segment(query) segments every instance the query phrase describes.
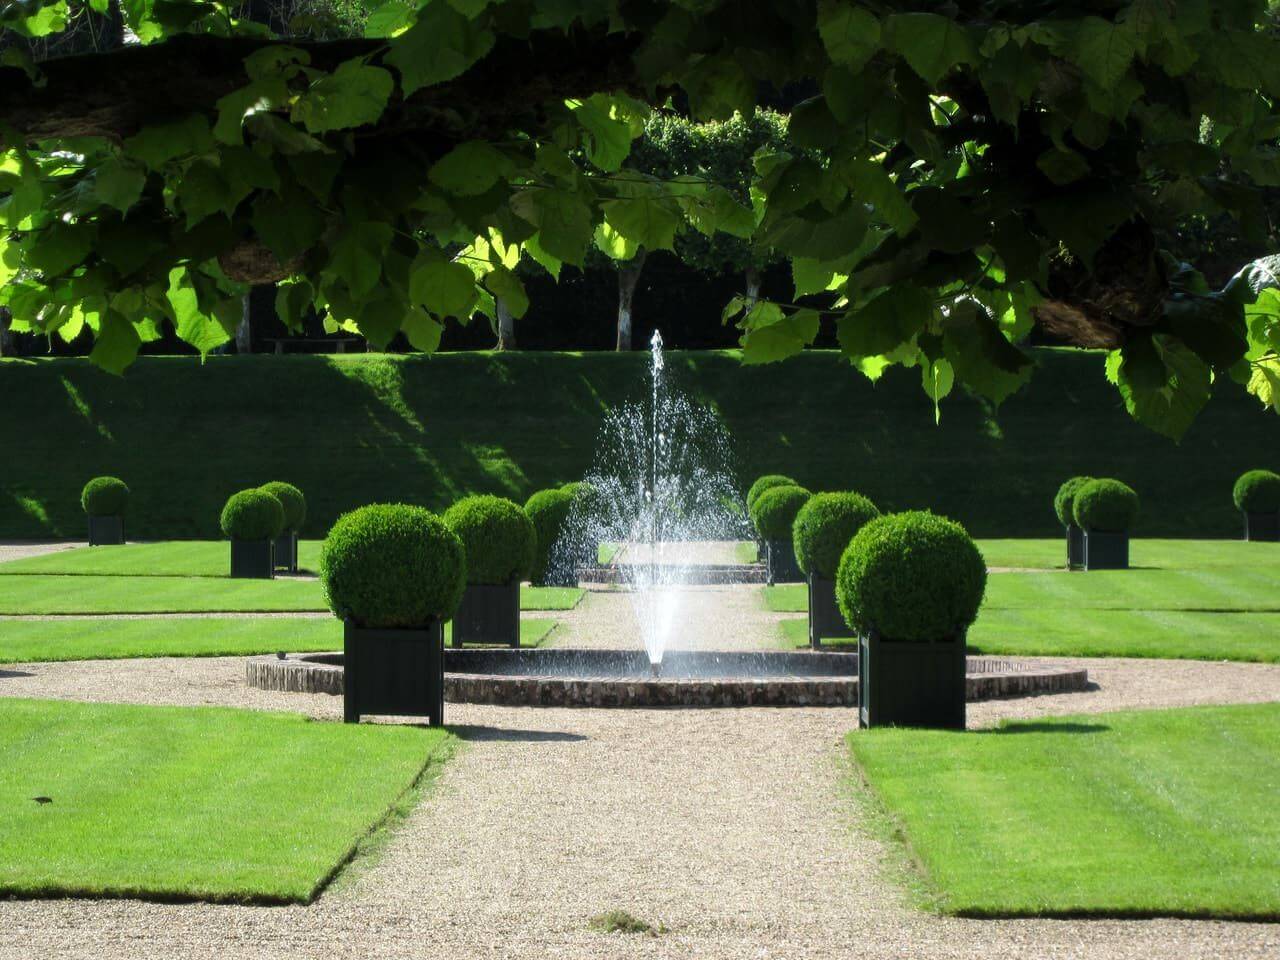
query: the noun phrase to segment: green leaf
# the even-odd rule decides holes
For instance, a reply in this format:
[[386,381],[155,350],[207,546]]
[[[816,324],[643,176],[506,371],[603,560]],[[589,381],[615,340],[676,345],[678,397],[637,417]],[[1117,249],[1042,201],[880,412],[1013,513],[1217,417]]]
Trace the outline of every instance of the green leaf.
[[393,77],[387,70],[366,65],[361,58],[343,62],[334,72],[314,82],[307,92],[294,103],[291,120],[302,123],[312,134],[352,128],[375,123],[382,116],[394,87]]
[[404,319],[402,329],[410,343],[415,349],[428,354],[436,353],[444,330],[443,324],[422,310],[413,308]]
[[512,161],[502,152],[484,141],[468,141],[454,148],[431,167],[428,174],[430,181],[450,193],[460,196],[473,196],[483,194],[499,181],[510,175],[513,169]]
[[936,84],[953,68],[960,64],[972,64],[977,62],[978,54],[972,39],[964,27],[947,17],[930,13],[906,13],[892,15],[887,22],[888,32],[893,48],[898,51],[917,74],[930,84]]
[[254,81],[247,86],[220,98],[215,105],[218,112],[218,119],[213,129],[214,136],[219,142],[235,145],[243,144],[243,126],[247,117],[263,112],[284,107],[288,104],[290,97],[285,80],[277,76],[268,76]]
[[1175,440],[1181,438],[1210,397],[1212,380],[1210,369],[1198,356],[1179,342],[1160,337],[1128,342],[1118,365],[1108,358],[1109,366],[1130,414],[1141,423]]
[[858,70],[863,67],[879,47],[881,30],[880,23],[874,15],[846,0],[819,0],[817,22],[819,33],[829,56],[833,62]]
[[529,306],[529,300],[522,283],[514,273],[504,267],[498,267],[484,277],[484,286],[494,297],[502,300],[515,320],[523,317]]
[[802,309],[785,316],[775,304],[758,302],[741,325],[746,328],[741,340],[744,364],[757,364],[781,360],[799,353],[816,338],[819,327],[819,314],[814,310]]
[[298,188],[293,188],[285,197],[269,194],[262,195],[253,204],[252,224],[258,237],[283,264],[309,250],[318,242],[325,226],[325,215]]
[[532,259],[544,268],[555,279],[559,279],[562,262],[557,258],[546,252],[538,241],[538,236],[534,235],[525,241],[523,247]]
[[1128,24],[1118,24],[1095,16],[1085,17],[1079,26],[1072,58],[1084,74],[1102,88],[1109,88],[1117,84],[1127,71],[1137,51],[1137,39],[1134,29]]
[[884,167],[879,163],[869,159],[854,158],[838,166],[837,172],[855,198],[862,202],[871,204],[877,217],[902,237],[914,228],[918,218],[898,186]]
[[378,349],[384,349],[399,331],[410,312],[408,306],[391,291],[385,289],[378,292],[373,298],[358,305],[354,320],[359,333]]
[[682,223],[682,219],[674,202],[667,198],[655,196],[639,196],[632,198],[607,201],[601,205],[607,223],[619,234],[636,245],[650,250],[663,249],[673,250],[675,235]]
[[1255,360],[1251,366],[1251,375],[1246,387],[1249,393],[1257,397],[1263,404],[1272,408],[1276,413],[1280,414],[1280,360],[1273,358]]
[[354,297],[362,298],[376,287],[381,276],[383,258],[394,234],[390,225],[376,222],[361,222],[348,225],[341,233],[332,247],[329,271],[343,280]]
[[470,318],[476,301],[475,278],[471,270],[460,263],[446,259],[437,251],[424,251],[415,260],[411,269],[409,285],[410,298],[414,304],[420,304],[437,317],[454,317],[464,321]]
[[996,322],[978,302],[965,299],[951,306],[944,324],[944,342],[947,358],[953,366],[955,374],[962,382],[997,405],[1019,389],[1028,381],[1033,369],[1030,359],[1007,339]]
[[197,291],[191,283],[188,269],[176,268],[170,272],[167,298],[174,314],[174,325],[178,337],[199,351],[202,357],[229,340],[231,335],[218,320],[201,312]]
[[609,258],[616,261],[628,261],[635,257],[639,251],[640,245],[622,235],[608,223],[600,223],[595,232],[595,241],[597,248]]
[[146,171],[134,164],[115,155],[111,155],[100,164],[95,173],[94,186],[95,193],[100,201],[123,212],[127,212],[138,200],[145,185]]
[[940,401],[950,393],[954,384],[954,371],[949,361],[944,358],[938,358],[932,361],[921,362],[922,384],[925,393],[933,400],[935,412],[935,425],[940,424]]
[[1062,148],[1054,148],[1044,152],[1036,159],[1036,165],[1052,183],[1059,185],[1066,185],[1082,178],[1090,172],[1090,167],[1086,159],[1076,151]]
[[493,46],[495,39],[493,32],[465,16],[444,2],[431,2],[421,8],[414,26],[391,40],[391,49],[384,59],[400,73],[402,91],[407,97],[420,88],[454,79],[485,56]]
[[889,354],[908,344],[922,331],[933,315],[934,309],[933,300],[928,291],[915,287],[894,287],[881,293],[861,308],[850,311],[837,322],[837,338],[843,352],[854,357],[871,357]]
[[538,230],[539,242],[543,250],[560,260],[577,266],[581,266],[594,232],[591,209],[576,192],[545,188],[527,190],[513,197],[512,206],[516,213],[536,226]]
[[93,247],[96,231],[92,224],[55,222],[34,234],[30,245],[26,250],[24,260],[26,267],[40,272],[47,278],[55,277],[66,272],[81,263],[89,254]]
[[121,375],[124,371],[135,359],[142,342],[134,325],[114,310],[108,310],[101,317],[95,339],[95,344],[89,356],[91,362],[110,373]]
[[635,101],[623,97],[596,94],[585,100],[572,100],[566,101],[574,117],[588,134],[587,154],[590,161],[601,170],[612,172],[619,170],[630,153],[632,142],[643,133],[647,108]]
[[172,160],[182,157],[206,153],[214,147],[214,139],[207,120],[194,114],[181,121],[144,127],[138,134],[124,142],[126,154],[139,160],[152,170],[157,170]]

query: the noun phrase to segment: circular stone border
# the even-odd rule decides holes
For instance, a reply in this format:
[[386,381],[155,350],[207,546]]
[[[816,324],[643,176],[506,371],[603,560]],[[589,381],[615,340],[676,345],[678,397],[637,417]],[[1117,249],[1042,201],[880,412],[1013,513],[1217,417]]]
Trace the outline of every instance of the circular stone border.
[[[677,677],[620,676],[619,661],[643,660],[643,652],[554,649],[550,650],[446,649],[445,698],[448,702],[499,705],[610,707],[856,706],[858,702],[857,653],[766,651],[741,654],[678,651],[669,652],[666,659],[707,658],[728,670],[730,661],[753,662],[761,667],[757,675],[704,675]],[[1034,661],[972,656],[967,660],[966,699],[972,701],[1084,690],[1088,683],[1087,671]],[[250,686],[271,691],[339,695],[344,691],[344,671],[340,652],[248,658],[246,679]],[[569,675],[562,671],[568,660],[577,666]],[[562,666],[560,675],[548,673],[546,667]],[[542,659],[549,661],[541,672],[536,671]]]
[[[668,577],[667,581],[677,581],[683,585],[765,584],[767,580],[767,572],[763,564],[706,564],[693,563],[672,568],[679,571],[678,577]],[[624,569],[628,563],[582,567],[575,571],[580,584],[628,586],[633,582]],[[646,566],[640,562],[636,566]]]

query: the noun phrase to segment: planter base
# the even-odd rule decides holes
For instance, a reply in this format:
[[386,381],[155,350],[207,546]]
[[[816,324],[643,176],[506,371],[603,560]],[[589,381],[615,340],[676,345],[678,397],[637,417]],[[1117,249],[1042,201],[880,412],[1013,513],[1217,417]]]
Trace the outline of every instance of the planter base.
[[466,587],[460,605],[452,620],[452,646],[459,647],[466,643],[501,644],[519,648],[519,609],[520,583],[515,583],[500,585],[470,584]]
[[1112,532],[1087,529],[1084,533],[1084,570],[1112,570],[1129,568],[1129,534],[1125,532]]
[[929,642],[887,641],[874,633],[860,638],[859,655],[860,722],[863,727],[898,726],[965,729],[966,674],[965,635]]
[[779,583],[800,583],[806,580],[795,559],[793,542],[789,540],[770,540],[765,542],[767,581],[770,586]]
[[444,717],[443,623],[437,622],[423,629],[376,629],[360,628],[347,621],[344,631],[344,722],[353,723],[368,715],[413,716],[427,717],[430,726],[441,726]]
[[235,578],[270,579],[274,578],[274,540],[249,541],[233,540],[230,543],[230,577]]
[[1085,560],[1084,539],[1084,530],[1076,525],[1069,525],[1065,530],[1067,553],[1067,570],[1083,569]]
[[298,536],[296,532],[286,532],[274,540],[274,569],[285,571],[290,574],[295,574],[299,573],[298,560]]
[[88,516],[88,546],[109,545],[123,545],[125,541],[122,516]]
[[1254,542],[1280,542],[1280,513],[1244,513],[1244,540]]
[[823,639],[853,637],[853,633],[844,622],[836,600],[834,580],[811,575],[808,579],[808,610],[810,646],[819,648]]

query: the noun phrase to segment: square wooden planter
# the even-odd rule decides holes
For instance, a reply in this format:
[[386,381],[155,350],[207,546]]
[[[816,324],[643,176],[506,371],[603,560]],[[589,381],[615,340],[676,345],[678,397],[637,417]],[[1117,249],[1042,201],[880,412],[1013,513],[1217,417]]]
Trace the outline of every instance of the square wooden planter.
[[1280,542],[1280,513],[1244,513],[1244,540],[1254,542]]
[[1086,529],[1084,533],[1084,570],[1109,570],[1129,568],[1129,535],[1127,531],[1116,532]]
[[88,546],[109,545],[121,545],[125,543],[123,519],[121,516],[88,516]]
[[274,569],[286,571],[291,574],[297,574],[299,569],[298,564],[298,535],[296,531],[289,531],[274,539]]
[[793,543],[791,540],[769,540],[765,542],[766,552],[766,565],[767,581],[770,586],[779,583],[797,583],[804,582],[806,578],[796,562]]
[[917,642],[887,640],[874,633],[860,638],[858,663],[860,722],[863,727],[899,726],[965,729],[966,662],[964,633],[937,641]]
[[520,602],[520,582],[499,585],[469,584],[465,589],[461,603],[452,620],[452,646],[459,647],[466,643],[502,644],[518,649],[520,626],[519,608]]
[[1067,566],[1068,570],[1083,569],[1085,560],[1084,551],[1084,530],[1079,526],[1072,524],[1065,528],[1067,555]]
[[408,629],[383,629],[359,627],[347,620],[344,631],[344,721],[352,724],[369,715],[426,717],[430,726],[441,726],[444,720],[443,624],[439,620],[424,628]]
[[853,632],[845,623],[836,600],[835,581],[812,574],[808,578],[808,605],[809,637],[811,646],[815,648],[820,647],[822,639],[854,636]]
[[269,539],[254,541],[230,540],[230,576],[233,578],[274,579],[274,541]]

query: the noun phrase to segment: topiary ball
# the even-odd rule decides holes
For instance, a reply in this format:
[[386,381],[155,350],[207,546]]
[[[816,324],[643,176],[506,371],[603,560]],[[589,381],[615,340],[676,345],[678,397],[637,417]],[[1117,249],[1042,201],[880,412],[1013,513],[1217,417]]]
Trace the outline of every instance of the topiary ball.
[[118,516],[123,514],[127,506],[130,490],[123,481],[114,477],[104,476],[91,479],[82,490],[81,503],[86,514],[93,517]]
[[281,501],[274,495],[258,488],[253,488],[233,494],[227,501],[221,513],[220,522],[223,533],[232,540],[257,541],[278,537],[284,528],[285,514]]
[[783,486],[799,486],[795,480],[783,475],[772,474],[761,476],[751,484],[746,496],[746,503],[749,513],[751,508],[762,493],[770,489]]
[[929,641],[951,637],[966,629],[975,619],[984,596],[987,575],[984,559],[971,537],[960,524],[924,511],[913,511],[874,518],[855,535],[844,552],[838,568],[836,588],[838,605],[848,625],[863,635],[874,629],[886,639],[900,641]]
[[1077,476],[1069,479],[1060,486],[1054,498],[1054,510],[1061,524],[1065,527],[1076,525],[1074,514],[1074,507],[1075,497],[1081,487],[1092,481],[1093,477]]
[[552,488],[534,493],[525,504],[524,510],[533,525],[536,535],[536,554],[530,577],[535,584],[543,581],[547,575],[553,549],[569,516],[573,502],[573,494],[561,488]]
[[1083,486],[1076,492],[1074,504],[1074,515],[1077,525],[1083,528],[1105,532],[1121,532],[1130,529],[1138,513],[1139,499],[1135,491],[1127,485],[1115,479],[1094,479]]
[[364,506],[338,518],[321,547],[320,575],[329,607],[338,617],[368,628],[424,628],[436,620],[449,620],[457,610],[466,582],[466,554],[462,541],[440,518],[423,507],[399,504]]
[[799,510],[793,523],[792,536],[797,562],[803,573],[834,580],[843,552],[853,537],[866,523],[880,515],[879,509],[867,498],[855,492],[815,493]]
[[811,493],[798,485],[771,487],[759,495],[750,509],[751,520],[760,537],[767,541],[787,541],[791,539],[793,525],[798,512],[810,498]]
[[1267,470],[1258,470],[1247,471],[1236,482],[1233,489],[1233,500],[1238,510],[1248,513],[1273,513],[1280,512],[1280,474]]
[[280,501],[284,510],[285,520],[283,530],[291,532],[299,531],[305,519],[307,509],[305,496],[298,488],[288,483],[280,481],[272,481],[263,485],[260,489],[277,497]]
[[537,536],[532,522],[520,506],[508,499],[487,495],[465,497],[446,510],[442,520],[458,536],[465,548],[468,583],[497,585],[518,582],[528,576],[534,564],[537,546]]

